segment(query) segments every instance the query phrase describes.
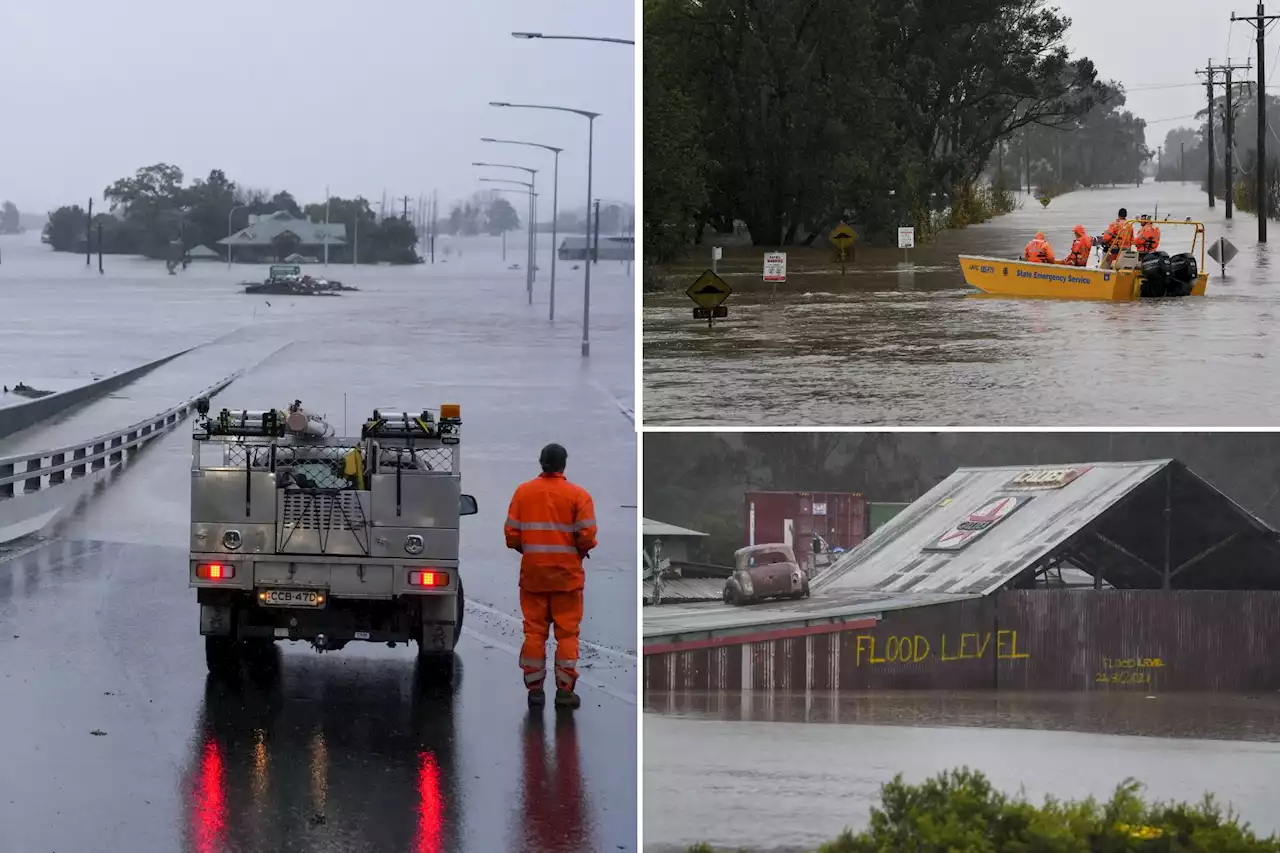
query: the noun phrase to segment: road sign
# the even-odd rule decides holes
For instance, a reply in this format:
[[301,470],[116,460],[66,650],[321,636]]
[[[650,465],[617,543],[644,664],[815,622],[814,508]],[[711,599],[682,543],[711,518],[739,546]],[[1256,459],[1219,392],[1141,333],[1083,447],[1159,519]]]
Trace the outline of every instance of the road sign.
[[898,247],[901,249],[909,249],[914,248],[915,238],[915,231],[914,227],[898,227]]
[[720,306],[732,293],[731,288],[714,272],[706,269],[686,291],[686,295],[701,308],[711,309]]
[[786,253],[775,252],[777,253],[765,253],[764,258],[763,280],[767,282],[785,282],[786,278]]
[[839,249],[844,250],[856,240],[856,232],[846,223],[842,221],[832,231],[829,238]]
[[722,259],[722,247],[718,246],[714,246],[712,250],[712,256],[713,260],[718,260]]
[[1209,246],[1207,254],[1215,261],[1219,262],[1221,266],[1225,267],[1238,253],[1238,249],[1229,241],[1224,236]]
[[728,310],[726,306],[721,305],[713,308],[705,308],[699,307],[693,309],[693,317],[696,319],[704,319],[723,318],[728,316]]

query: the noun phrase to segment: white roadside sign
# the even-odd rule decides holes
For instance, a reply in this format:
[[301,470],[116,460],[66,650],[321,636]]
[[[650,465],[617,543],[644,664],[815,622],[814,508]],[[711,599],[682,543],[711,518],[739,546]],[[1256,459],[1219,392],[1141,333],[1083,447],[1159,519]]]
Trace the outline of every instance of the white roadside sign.
[[766,253],[764,257],[763,280],[767,282],[786,282],[786,253]]
[[712,256],[713,260],[718,260],[722,259],[722,247],[718,246],[714,246],[712,250]]
[[914,227],[898,227],[898,247],[901,249],[909,249],[914,248],[915,236],[915,231]]

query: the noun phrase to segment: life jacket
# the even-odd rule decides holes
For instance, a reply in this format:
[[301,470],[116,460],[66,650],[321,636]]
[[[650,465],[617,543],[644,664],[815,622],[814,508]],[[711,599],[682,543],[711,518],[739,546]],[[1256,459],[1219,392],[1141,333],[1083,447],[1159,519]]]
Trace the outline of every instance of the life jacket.
[[1034,239],[1027,244],[1024,250],[1024,258],[1028,261],[1049,264],[1054,263],[1054,257],[1051,245],[1046,240]]
[[563,474],[544,474],[518,486],[512,499],[504,529],[507,547],[521,547],[520,588],[530,592],[558,592],[582,589],[584,585],[583,556],[596,547],[597,528],[592,499],[585,489],[566,480]]
[[1134,241],[1134,245],[1137,250],[1144,253],[1153,252],[1158,249],[1160,240],[1160,232],[1158,228],[1148,222],[1142,227]]
[[1079,236],[1074,242],[1070,252],[1065,260],[1065,264],[1080,267],[1085,267],[1092,253],[1093,243],[1091,239],[1087,236]]
[[1124,218],[1117,218],[1106,230],[1102,236],[1104,244],[1110,253],[1115,254],[1130,248],[1133,241],[1133,228]]

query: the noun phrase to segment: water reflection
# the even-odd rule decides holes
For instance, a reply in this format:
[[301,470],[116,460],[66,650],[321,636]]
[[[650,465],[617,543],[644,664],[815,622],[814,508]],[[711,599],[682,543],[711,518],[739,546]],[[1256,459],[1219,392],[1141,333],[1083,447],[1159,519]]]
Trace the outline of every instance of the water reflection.
[[269,660],[256,674],[231,682],[208,678],[184,794],[187,805],[186,849],[192,853],[248,853],[252,851],[309,851],[386,850],[438,853],[457,848],[461,834],[462,803],[455,762],[455,691],[440,687],[417,668],[410,680],[400,662],[370,662],[355,672],[334,667],[299,667],[296,680]]
[[829,723],[861,725],[942,726],[1068,731],[1137,736],[1280,742],[1280,697],[1219,694],[1163,694],[1151,697],[1138,693],[1100,692],[1096,693],[988,691],[972,692],[931,691],[858,693],[819,691],[804,693],[724,692],[651,692],[646,693],[645,710],[651,713],[727,721]]
[[543,712],[532,712],[526,717],[523,734],[523,781],[518,844],[511,849],[534,853],[574,853],[588,850],[593,831],[585,815],[589,814],[581,770],[575,718],[571,712],[556,712],[551,737],[553,742],[548,746]]

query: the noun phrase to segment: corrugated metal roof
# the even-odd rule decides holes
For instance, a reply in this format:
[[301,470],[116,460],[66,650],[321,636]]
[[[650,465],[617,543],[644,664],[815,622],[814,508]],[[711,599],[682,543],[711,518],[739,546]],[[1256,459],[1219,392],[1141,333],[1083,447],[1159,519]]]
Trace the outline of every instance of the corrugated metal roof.
[[[1020,467],[961,468],[893,518],[814,582],[814,594],[856,590],[971,593],[984,595],[994,591],[1061,544],[1133,491],[1173,463],[1171,459],[1136,462]],[[961,548],[954,550],[930,550],[944,536],[985,508],[989,517],[1007,512]],[[1021,490],[1010,487],[1010,481],[1024,470],[1081,469],[1077,478],[1060,487]],[[993,502],[1007,497],[1020,503],[1002,508]]]
[[665,605],[646,609],[643,618],[643,635],[645,639],[706,633],[723,634],[846,620],[855,617],[873,616],[888,611],[979,597],[975,595],[924,594],[917,593],[897,595],[868,591],[827,594],[800,601],[771,601],[745,606],[732,606],[722,602],[684,605]]
[[706,537],[708,534],[666,523],[644,518],[642,522],[642,531],[644,536],[675,536]]

